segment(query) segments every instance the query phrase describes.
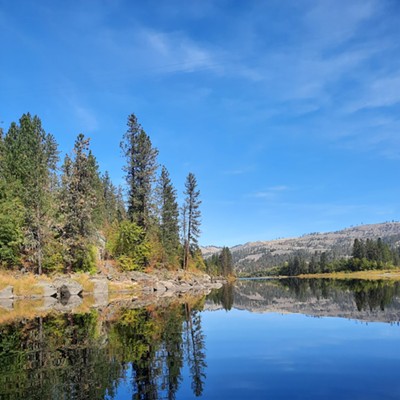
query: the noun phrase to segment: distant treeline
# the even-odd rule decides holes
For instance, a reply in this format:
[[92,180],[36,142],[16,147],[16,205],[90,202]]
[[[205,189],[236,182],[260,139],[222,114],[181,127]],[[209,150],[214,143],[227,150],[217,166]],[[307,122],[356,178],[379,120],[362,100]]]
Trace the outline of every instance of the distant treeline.
[[18,123],[12,122],[6,134],[0,128],[0,266],[7,268],[21,267],[38,273],[60,271],[95,271],[100,259],[114,260],[124,270],[142,269],[147,266],[189,267],[206,268],[197,244],[201,220],[199,192],[195,176],[189,172],[185,184],[185,200],[182,206],[178,207],[176,191],[165,166],[160,167],[157,162],[158,150],[152,146],[151,141],[133,113],[128,117],[127,128],[120,144],[125,158],[126,187],[118,187],[113,184],[107,172],[101,173],[96,159],[90,148],[90,140],[82,134],[78,134],[71,154],[67,154],[60,166],[58,146],[53,135],[46,133],[39,117],[23,114]]
[[391,246],[379,238],[376,240],[370,239],[364,240],[355,238],[351,257],[334,259],[331,254],[324,252],[312,256],[310,261],[306,261],[301,255],[296,255],[290,258],[290,260],[281,265],[268,270],[258,271],[250,275],[253,276],[278,275],[291,276],[295,276],[303,274],[312,274],[351,271],[362,271],[371,270],[388,269],[400,266],[400,248]]
[[232,255],[228,247],[223,247],[221,252],[214,254],[206,260],[206,270],[210,275],[223,276],[229,276],[234,274],[233,270],[233,266]]

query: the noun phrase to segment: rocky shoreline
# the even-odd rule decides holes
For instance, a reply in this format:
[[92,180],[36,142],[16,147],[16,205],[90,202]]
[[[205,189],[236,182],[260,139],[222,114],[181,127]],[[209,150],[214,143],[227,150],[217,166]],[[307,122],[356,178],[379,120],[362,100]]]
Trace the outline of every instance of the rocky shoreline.
[[198,272],[158,270],[151,273],[133,272],[117,273],[113,272],[108,274],[101,273],[93,276],[84,274],[70,275],[61,275],[50,279],[37,277],[31,291],[22,295],[14,290],[13,286],[9,285],[0,290],[0,307],[12,310],[14,301],[42,299],[48,308],[53,308],[69,309],[81,304],[84,297],[90,296],[94,297],[93,306],[106,306],[110,301],[110,297],[116,297],[123,294],[140,303],[151,304],[163,299],[179,297],[185,294],[203,295],[208,293],[213,289],[221,288],[226,281],[222,278],[212,278],[207,274]]

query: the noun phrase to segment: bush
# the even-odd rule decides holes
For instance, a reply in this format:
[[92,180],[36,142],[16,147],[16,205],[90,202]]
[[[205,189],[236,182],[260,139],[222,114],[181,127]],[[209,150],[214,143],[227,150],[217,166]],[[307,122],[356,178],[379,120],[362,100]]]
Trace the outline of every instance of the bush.
[[122,221],[120,224],[115,226],[109,238],[107,245],[107,250],[119,263],[120,267],[124,270],[141,270],[146,266],[150,253],[150,246],[145,236],[143,229],[134,223],[127,221]]

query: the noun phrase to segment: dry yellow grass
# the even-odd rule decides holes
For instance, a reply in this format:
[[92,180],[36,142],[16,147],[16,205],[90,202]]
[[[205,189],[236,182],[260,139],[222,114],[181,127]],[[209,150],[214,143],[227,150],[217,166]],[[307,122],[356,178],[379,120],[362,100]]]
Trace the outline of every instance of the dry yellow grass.
[[0,324],[10,323],[17,320],[24,319],[32,319],[36,317],[43,317],[49,313],[49,310],[43,310],[42,308],[44,304],[44,299],[32,299],[26,300],[14,301],[12,310],[8,310],[0,307]]
[[112,292],[133,292],[137,291],[138,287],[138,284],[134,282],[130,281],[123,281],[121,282],[116,281],[112,282],[109,282],[108,287],[109,285],[109,291]]
[[388,270],[374,270],[368,271],[346,272],[338,272],[332,273],[314,274],[300,275],[299,278],[320,278],[343,279],[354,279],[377,280],[385,280],[400,281],[400,269],[392,269]]
[[94,290],[94,284],[90,279],[90,275],[89,275],[85,273],[77,273],[72,276],[72,279],[79,283],[83,288],[83,291],[87,293],[92,293]]
[[40,278],[32,274],[17,275],[13,275],[7,272],[0,271],[0,290],[8,286],[12,286],[14,289],[14,294],[17,296],[22,296],[26,297],[29,296],[42,295],[44,290],[36,285],[39,283],[45,281],[50,283],[50,278],[43,275]]

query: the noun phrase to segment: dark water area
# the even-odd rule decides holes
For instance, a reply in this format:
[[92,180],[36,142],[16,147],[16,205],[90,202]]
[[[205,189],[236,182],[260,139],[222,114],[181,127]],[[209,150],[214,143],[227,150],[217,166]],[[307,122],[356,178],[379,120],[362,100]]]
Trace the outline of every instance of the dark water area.
[[162,305],[149,305],[145,307],[117,303],[83,312],[50,313],[35,317],[19,316],[12,320],[6,318],[8,310],[0,308],[0,337],[0,399],[268,399],[400,399],[400,283],[391,282],[350,280],[346,281],[288,279],[241,281],[211,293],[208,297],[180,298]]

